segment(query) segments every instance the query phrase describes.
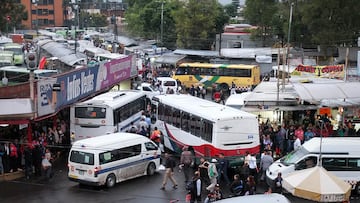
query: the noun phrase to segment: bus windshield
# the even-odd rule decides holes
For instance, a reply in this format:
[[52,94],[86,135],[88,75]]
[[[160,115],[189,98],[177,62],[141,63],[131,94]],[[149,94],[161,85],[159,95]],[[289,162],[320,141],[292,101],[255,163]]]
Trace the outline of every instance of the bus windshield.
[[106,116],[106,108],[100,107],[76,107],[75,110],[75,117],[78,118],[85,118],[94,119],[105,118]]
[[280,159],[280,162],[285,165],[288,166],[296,163],[307,154],[309,154],[309,150],[308,152],[304,147],[302,147],[297,150],[293,151]]
[[22,49],[21,47],[5,47],[4,50],[6,51],[10,51],[14,52],[14,54],[20,55],[18,54],[23,54]]

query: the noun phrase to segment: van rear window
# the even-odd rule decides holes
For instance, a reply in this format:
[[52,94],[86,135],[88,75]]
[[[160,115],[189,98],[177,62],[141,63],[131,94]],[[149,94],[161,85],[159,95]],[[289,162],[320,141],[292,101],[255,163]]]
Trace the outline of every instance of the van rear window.
[[165,81],[164,84],[164,86],[176,86],[176,82],[174,81]]
[[90,165],[94,165],[94,154],[85,152],[72,150],[71,153],[70,157],[70,161],[76,163]]

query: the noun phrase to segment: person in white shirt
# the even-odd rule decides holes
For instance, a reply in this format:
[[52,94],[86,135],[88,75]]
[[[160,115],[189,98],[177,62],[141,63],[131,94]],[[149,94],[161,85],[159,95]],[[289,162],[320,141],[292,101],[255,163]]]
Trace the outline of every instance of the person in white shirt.
[[296,150],[300,148],[301,146],[301,139],[300,141],[299,137],[297,137],[294,143],[294,150]]
[[251,156],[249,162],[249,175],[255,176],[254,177],[255,182],[257,182],[258,172],[257,161],[255,155],[256,154],[251,154]]

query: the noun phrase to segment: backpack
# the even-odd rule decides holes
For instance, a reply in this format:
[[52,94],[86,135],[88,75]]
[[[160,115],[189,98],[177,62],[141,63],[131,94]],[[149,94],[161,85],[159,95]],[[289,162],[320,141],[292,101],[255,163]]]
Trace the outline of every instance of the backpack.
[[130,129],[131,134],[132,133],[136,133],[136,129],[133,125]]

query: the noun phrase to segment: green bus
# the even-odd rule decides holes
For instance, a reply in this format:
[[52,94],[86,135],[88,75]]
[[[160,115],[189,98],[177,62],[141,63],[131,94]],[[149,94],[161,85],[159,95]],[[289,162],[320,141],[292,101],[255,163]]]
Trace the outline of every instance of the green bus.
[[14,54],[14,64],[16,65],[20,65],[20,66],[24,64],[24,58],[23,45],[15,43],[8,43],[4,45],[4,51],[12,51]]

